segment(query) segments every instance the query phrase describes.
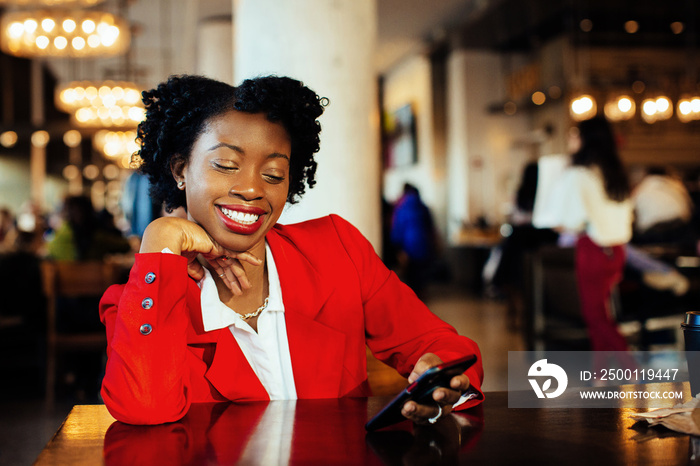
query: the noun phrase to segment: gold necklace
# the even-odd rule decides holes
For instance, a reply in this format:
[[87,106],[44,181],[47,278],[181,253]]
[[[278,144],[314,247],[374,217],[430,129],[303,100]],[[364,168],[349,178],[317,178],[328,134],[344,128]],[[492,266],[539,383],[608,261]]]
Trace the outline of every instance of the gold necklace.
[[259,315],[267,308],[269,300],[269,295],[264,301],[263,305],[259,307],[256,311],[250,313],[244,314],[239,314],[240,316],[243,320],[247,320],[258,316]]

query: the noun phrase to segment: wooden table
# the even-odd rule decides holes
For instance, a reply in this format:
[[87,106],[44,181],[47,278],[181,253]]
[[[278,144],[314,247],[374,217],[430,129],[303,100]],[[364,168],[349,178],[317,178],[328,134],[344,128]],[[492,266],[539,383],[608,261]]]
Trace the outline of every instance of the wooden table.
[[[403,422],[389,429],[367,434],[363,424],[388,401],[387,397],[238,404],[196,404],[181,422],[157,426],[131,426],[116,422],[102,405],[75,406],[57,433],[39,456],[36,465],[89,464],[127,465],[236,464],[357,464],[361,465],[406,464],[695,464],[692,438],[660,428],[648,428],[629,419],[630,409],[508,409],[506,392],[488,393],[484,404],[463,414],[446,417],[434,426],[422,427]],[[675,384],[654,384],[659,388],[673,389]]]

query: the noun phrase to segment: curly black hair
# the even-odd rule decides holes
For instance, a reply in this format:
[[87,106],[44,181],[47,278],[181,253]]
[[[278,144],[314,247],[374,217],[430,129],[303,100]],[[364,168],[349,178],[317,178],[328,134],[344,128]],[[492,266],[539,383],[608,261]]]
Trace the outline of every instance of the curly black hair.
[[171,77],[156,88],[142,93],[147,116],[138,126],[138,141],[141,147],[135,158],[140,164],[139,170],[148,176],[151,186],[150,196],[158,203],[162,203],[167,211],[186,205],[185,192],[178,189],[170,168],[172,162],[178,159],[188,160],[193,146],[211,119],[231,110],[253,113],[265,113],[269,121],[281,123],[291,138],[290,183],[287,199],[288,203],[296,203],[305,192],[306,186],[312,188],[315,184],[315,175],[317,164],[313,155],[319,151],[321,126],[317,119],[323,112],[329,100],[320,97],[301,82],[287,77],[268,76],[245,80],[240,86],[236,87],[201,76],[181,75]]

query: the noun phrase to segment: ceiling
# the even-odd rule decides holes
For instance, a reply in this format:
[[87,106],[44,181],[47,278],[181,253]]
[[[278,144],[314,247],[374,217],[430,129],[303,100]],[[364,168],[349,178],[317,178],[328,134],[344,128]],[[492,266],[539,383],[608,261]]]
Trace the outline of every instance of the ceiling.
[[[457,39],[462,46],[491,48],[502,51],[528,51],[555,36],[567,34],[575,41],[592,46],[683,47],[698,45],[698,27],[700,23],[700,4],[695,0],[527,0],[496,0],[491,2],[482,15],[470,17],[454,31]],[[630,33],[625,30],[625,23],[632,20],[638,22],[638,31]],[[682,22],[683,30],[678,34],[672,33],[671,24],[675,22]],[[589,31],[582,30],[583,21],[588,21]]]
[[414,0],[377,0],[378,40],[375,64],[379,73],[385,72],[402,59],[411,54],[424,49],[426,45],[446,39],[449,32],[458,28],[471,17],[477,17],[488,9],[489,5],[498,3],[499,0],[442,0],[436,1]]
[[[501,51],[526,51],[554,36],[569,33],[573,39],[593,45],[607,44],[687,47],[697,45],[700,22],[700,7],[697,0],[387,0],[377,0],[378,36],[375,65],[378,74],[384,73],[407,56],[446,41],[465,47],[494,49]],[[196,57],[196,25],[205,18],[232,16],[233,0],[108,0],[104,5],[113,10],[126,9],[133,26],[135,50],[128,65],[132,73],[146,84],[152,84],[175,72],[190,72]],[[102,74],[91,78],[105,78],[122,73],[125,66],[123,58],[59,67],[59,74]],[[622,26],[629,19],[636,19],[641,26],[637,34],[625,33]],[[682,20],[687,28],[684,34],[676,35],[669,32],[669,23]],[[587,33],[582,32],[578,24],[585,18],[592,20],[593,29]]]
[[[695,54],[700,34],[700,2],[695,0],[395,0],[377,0],[378,36],[375,64],[377,75],[385,73],[407,56],[447,44],[470,48],[487,49],[504,53],[536,50],[539,45],[554,37],[566,34],[575,42],[588,45],[603,45],[686,48]],[[113,10],[125,7],[134,30],[133,50],[128,57],[97,60],[55,60],[52,67],[59,81],[78,79],[130,79],[151,87],[170,74],[192,72],[196,59],[197,27],[200,22],[210,17],[231,17],[233,0],[107,0],[105,4]],[[28,95],[29,77],[29,61],[1,56],[3,90],[12,89],[12,95]],[[14,102],[14,123],[23,125],[29,135],[29,103],[11,98]],[[66,115],[48,107],[46,119],[65,125]],[[55,81],[52,75],[45,78],[45,100],[50,102]],[[625,32],[623,26],[630,18],[639,22],[639,31],[633,35]],[[682,34],[671,34],[669,24],[681,20],[685,26]],[[591,30],[587,32],[580,30],[583,19],[591,20]],[[3,104],[3,121],[8,122],[7,106]],[[4,71],[11,64],[17,70],[9,74]],[[0,103],[7,99],[8,92],[2,91]],[[696,61],[691,59],[688,66],[693,66]]]
[[[700,2],[695,0],[377,0],[378,36],[375,64],[377,74],[385,73],[407,56],[447,43],[464,47],[489,49],[502,52],[536,50],[538,45],[555,36],[567,34],[575,41],[589,45],[653,46],[697,48],[700,23]],[[128,57],[94,60],[54,60],[53,69],[60,81],[79,79],[130,79],[152,87],[170,74],[193,72],[196,61],[197,28],[201,21],[213,17],[231,17],[233,8],[233,0],[107,0],[104,5],[113,10],[125,9],[134,30],[132,51]],[[639,33],[625,33],[622,25],[631,18],[639,22]],[[682,34],[671,34],[669,26],[673,21],[682,21],[686,27]],[[583,32],[580,27],[582,19],[590,19],[592,26],[591,32]]]

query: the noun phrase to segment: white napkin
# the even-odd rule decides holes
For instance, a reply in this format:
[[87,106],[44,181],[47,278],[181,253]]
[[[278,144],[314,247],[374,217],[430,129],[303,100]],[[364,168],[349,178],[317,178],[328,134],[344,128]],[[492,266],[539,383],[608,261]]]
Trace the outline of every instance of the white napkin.
[[646,421],[650,426],[661,425],[677,432],[693,435],[700,436],[700,394],[686,403],[676,405],[671,408],[665,408],[653,410],[645,413],[635,413],[630,415],[631,418],[638,421]]

